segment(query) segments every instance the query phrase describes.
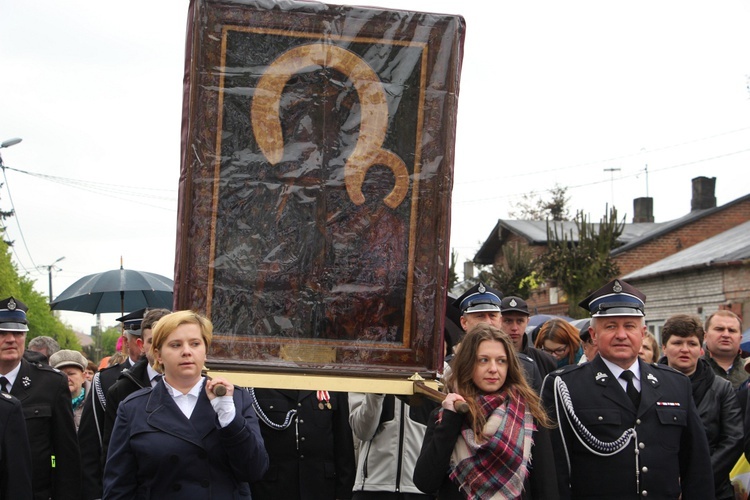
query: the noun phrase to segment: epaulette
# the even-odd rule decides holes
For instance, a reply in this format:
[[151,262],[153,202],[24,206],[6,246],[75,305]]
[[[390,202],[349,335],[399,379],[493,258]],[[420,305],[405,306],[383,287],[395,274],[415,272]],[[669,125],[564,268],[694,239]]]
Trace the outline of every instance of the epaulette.
[[560,375],[569,373],[578,369],[579,369],[585,365],[574,364],[570,364],[557,369],[549,373],[549,375],[557,376]]
[[12,404],[15,404],[15,398],[11,395],[5,392],[0,392],[0,401],[5,401]]
[[129,400],[138,398],[143,396],[148,395],[152,392],[153,389],[150,385],[145,387],[140,388],[133,392],[129,394],[126,398],[122,400],[120,404],[122,404]]
[[34,363],[28,363],[33,367],[41,370],[48,371],[49,371],[62,374],[63,373],[59,370],[47,364],[41,363],[42,362],[38,362]]

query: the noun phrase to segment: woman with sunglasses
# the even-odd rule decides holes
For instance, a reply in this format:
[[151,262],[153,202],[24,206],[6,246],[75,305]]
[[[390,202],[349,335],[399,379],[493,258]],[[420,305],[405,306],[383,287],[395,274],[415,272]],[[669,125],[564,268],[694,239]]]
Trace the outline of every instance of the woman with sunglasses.
[[578,329],[563,319],[552,319],[544,323],[541,327],[535,343],[536,347],[552,355],[557,361],[558,368],[571,364],[577,364],[583,354],[582,342],[579,336]]

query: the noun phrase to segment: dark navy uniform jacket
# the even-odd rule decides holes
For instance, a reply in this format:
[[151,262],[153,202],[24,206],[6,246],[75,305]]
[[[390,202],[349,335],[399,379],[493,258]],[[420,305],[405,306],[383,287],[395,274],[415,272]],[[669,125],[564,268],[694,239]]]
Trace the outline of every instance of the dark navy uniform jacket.
[[[556,456],[558,483],[562,498],[586,499],[665,498],[688,500],[714,498],[713,477],[706,434],[692,398],[691,384],[687,377],[666,366],[647,364],[639,360],[641,375],[641,401],[637,410],[600,356],[583,365],[573,365],[551,372],[544,381],[542,400],[549,415],[560,427],[552,430],[552,441]],[[603,442],[614,442],[629,428],[635,428],[638,437],[618,453],[607,457],[598,455],[586,448],[572,431],[561,400],[558,398],[559,418],[556,410],[554,385],[557,377],[567,385],[575,416],[594,437]],[[567,456],[570,460],[571,473],[569,475]]]
[[248,393],[237,387],[234,392],[236,416],[228,426],[221,428],[215,411],[203,389],[189,420],[182,412],[161,380],[154,388],[148,387],[133,393],[120,404],[110,442],[103,482],[105,499],[191,499],[240,499],[251,500],[249,482],[259,479],[268,468],[268,458]]
[[4,392],[0,396],[0,500],[32,500],[32,476],[31,455],[21,403],[18,399]]
[[287,429],[279,430],[272,428],[261,420],[261,429],[270,459],[270,467],[262,480],[251,485],[253,500],[330,500],[351,498],[355,475],[355,462],[352,431],[348,420],[349,414],[348,393],[330,392],[330,408],[324,404],[322,409],[315,390],[295,390],[254,389],[261,410],[273,423],[281,424],[290,410],[297,410],[297,414]]
[[94,381],[91,386],[92,394],[85,399],[79,427],[78,434],[83,470],[83,500],[94,500],[102,497],[102,484],[103,466],[106,456],[103,452],[102,444],[104,433],[107,391],[117,380],[123,370],[131,367],[129,358],[124,362],[101,370],[95,374]]
[[48,365],[30,363],[22,358],[20,368],[10,393],[21,401],[32,457],[34,498],[40,500],[57,499],[80,499],[82,475],[80,454],[73,416],[70,392],[66,375]]

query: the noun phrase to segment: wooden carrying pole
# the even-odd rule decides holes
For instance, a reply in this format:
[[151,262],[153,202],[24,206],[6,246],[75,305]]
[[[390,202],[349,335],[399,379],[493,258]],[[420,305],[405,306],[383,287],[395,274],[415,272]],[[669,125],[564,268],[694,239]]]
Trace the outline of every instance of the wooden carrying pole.
[[[425,384],[424,381],[414,381],[414,390],[415,394],[421,394],[437,402],[441,402],[446,398],[446,394],[430,387]],[[454,404],[456,411],[460,413],[466,413],[469,411],[469,407],[467,403],[463,401],[456,401]]]

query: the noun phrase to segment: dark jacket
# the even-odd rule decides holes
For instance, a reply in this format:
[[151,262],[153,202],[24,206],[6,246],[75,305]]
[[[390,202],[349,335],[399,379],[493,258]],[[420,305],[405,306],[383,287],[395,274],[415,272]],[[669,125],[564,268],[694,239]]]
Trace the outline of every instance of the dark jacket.
[[291,410],[297,411],[289,426],[283,430],[271,428],[260,415],[260,427],[270,459],[270,467],[261,480],[251,485],[253,500],[318,500],[351,499],[355,473],[355,463],[352,431],[348,422],[349,410],[347,393],[329,392],[331,409],[319,401],[316,391],[297,390],[254,389],[260,409],[272,423],[282,424]]
[[93,380],[91,397],[85,399],[78,432],[78,437],[80,446],[83,471],[83,500],[92,500],[102,498],[102,485],[103,465],[105,456],[102,451],[102,445],[105,421],[106,397],[107,391],[116,381],[123,370],[130,367],[130,363],[128,359],[126,362],[103,369],[96,373]]
[[0,396],[0,500],[32,500],[32,470],[31,453],[27,436],[27,432],[21,403],[18,399],[3,392]]
[[[690,377],[693,387],[693,394],[697,409],[705,429],[710,451],[712,468],[714,474],[715,498],[721,500],[734,500],[734,491],[728,475],[743,452],[743,428],[742,413],[735,393],[730,382],[716,375],[705,359],[699,359],[698,367],[695,373]],[[659,362],[666,365],[666,358]],[[701,385],[702,389],[697,390]]]
[[[644,492],[650,498],[677,498],[682,494],[682,500],[702,500],[713,497],[714,491],[708,445],[703,425],[694,403],[689,379],[671,368],[656,364],[647,364],[639,360],[641,376],[641,394],[639,407],[635,408],[625,391],[606,366],[599,354],[591,362],[580,365],[570,365],[550,373],[543,384],[542,399],[549,416],[560,425],[551,432],[553,448],[556,456],[558,479],[561,498],[631,499]],[[581,443],[582,431],[574,435],[569,419],[562,412],[559,419],[556,409],[565,412],[561,396],[556,407],[555,381],[559,378],[566,384],[575,418],[598,440],[605,443],[613,443],[629,429],[636,429],[638,454],[634,453],[636,441],[631,439],[622,450],[607,456],[597,455]],[[572,472],[568,473],[568,456]]]
[[744,369],[744,361],[739,354],[735,358],[731,367],[728,373],[725,369],[718,364],[711,356],[709,352],[706,352],[703,357],[708,363],[708,364],[717,375],[724,379],[729,380],[735,390],[739,389],[743,382],[747,381],[750,376]]
[[151,386],[147,370],[148,359],[142,358],[131,367],[123,369],[120,373],[116,382],[110,386],[106,393],[106,404],[104,425],[102,439],[102,455],[106,457],[109,442],[116,418],[118,406],[126,397],[140,389]]
[[[465,500],[465,496],[448,475],[450,460],[464,421],[465,415],[450,411],[444,411],[441,422],[437,424],[437,418],[440,408],[436,408],[430,416],[421,451],[414,470],[413,480],[417,487],[424,492],[437,495],[438,500]],[[529,474],[526,479],[524,492],[521,499],[535,499],[554,500],[558,498],[554,457],[551,447],[549,430],[539,426],[533,437],[532,458]]]
[[70,392],[66,376],[48,365],[30,363],[22,358],[20,369],[10,393],[21,401],[31,451],[33,470],[32,474],[34,498],[40,500],[80,499],[81,493],[81,461],[73,415]]
[[259,479],[268,467],[268,459],[248,393],[238,388],[233,392],[236,411],[235,419],[226,427],[221,428],[215,411],[203,389],[189,421],[175,403],[162,380],[153,388],[147,388],[137,391],[120,404],[110,444],[104,477],[104,498],[109,499],[251,499],[249,482]]

